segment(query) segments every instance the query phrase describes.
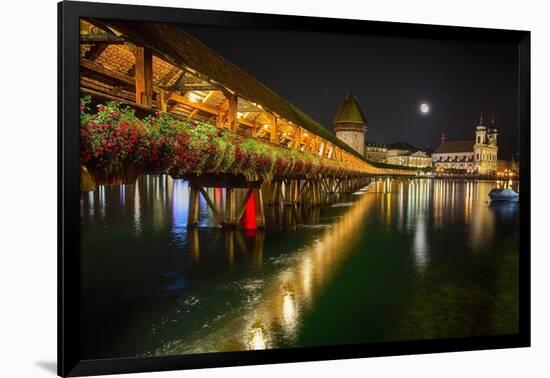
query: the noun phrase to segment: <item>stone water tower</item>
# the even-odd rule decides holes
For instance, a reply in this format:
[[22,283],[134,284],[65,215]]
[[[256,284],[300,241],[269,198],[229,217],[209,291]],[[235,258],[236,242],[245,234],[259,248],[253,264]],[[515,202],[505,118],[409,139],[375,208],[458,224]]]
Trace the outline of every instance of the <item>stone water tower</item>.
[[350,146],[362,155],[364,154],[365,137],[367,130],[367,121],[363,113],[360,108],[356,98],[350,92],[346,97],[343,103],[337,113],[333,121],[332,126],[337,138],[338,138]]

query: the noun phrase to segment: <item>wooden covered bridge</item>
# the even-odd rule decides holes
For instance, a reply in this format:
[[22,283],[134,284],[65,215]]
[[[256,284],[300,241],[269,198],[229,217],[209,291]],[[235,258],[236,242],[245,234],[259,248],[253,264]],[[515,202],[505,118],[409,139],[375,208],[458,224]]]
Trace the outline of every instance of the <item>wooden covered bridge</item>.
[[[264,203],[292,205],[303,203],[312,206],[320,205],[322,194],[352,191],[363,185],[374,176],[389,175],[411,176],[415,171],[370,162],[316,121],[249,75],[210,49],[177,25],[161,23],[96,19],[81,20],[80,53],[80,84],[82,96],[90,96],[97,104],[114,100],[132,107],[139,114],[167,113],[175,118],[207,123],[233,134],[235,144],[251,139],[272,147],[313,154],[323,161],[352,168],[340,174],[321,175],[275,176],[269,179],[216,172],[182,175],[189,180],[190,194],[189,226],[197,225],[199,211],[199,196],[202,196],[222,223],[230,226],[238,224],[247,202],[252,200],[256,203],[258,228],[265,224],[263,212]],[[213,204],[206,191],[206,187],[221,187],[226,189],[226,207],[222,216]],[[237,206],[235,199],[235,189],[246,190],[244,202]]]

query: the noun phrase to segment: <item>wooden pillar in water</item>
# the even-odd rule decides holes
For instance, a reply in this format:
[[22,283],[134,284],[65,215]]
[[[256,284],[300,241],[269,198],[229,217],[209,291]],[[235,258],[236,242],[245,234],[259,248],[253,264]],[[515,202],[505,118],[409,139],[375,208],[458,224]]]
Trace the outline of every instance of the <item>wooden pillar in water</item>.
[[265,228],[265,218],[263,198],[263,194],[261,188],[254,188],[254,193],[253,191],[255,209],[256,217],[256,225],[257,229],[261,229]]
[[288,196],[288,198],[286,198],[287,205],[289,205],[293,206],[295,203],[295,194],[294,189],[295,191],[295,180],[291,179],[290,178],[287,182],[288,186],[287,192]]
[[278,205],[281,198],[282,182],[283,181],[272,181],[272,185],[271,186],[272,190],[271,194],[270,205]]
[[310,185],[311,191],[310,189],[311,194],[311,198],[310,200],[311,206],[315,206],[318,205],[319,201],[318,194],[318,180],[314,179],[313,179],[311,180],[310,181]]
[[295,179],[291,181],[291,186],[292,200],[293,204],[296,204],[298,202],[299,186],[299,180],[297,179]]
[[193,185],[189,189],[189,201],[188,220],[187,227],[195,227],[198,225],[200,205],[199,198],[199,188]]
[[224,227],[231,227],[235,226],[235,192],[233,188],[227,187],[226,190],[226,198],[224,220]]
[[284,205],[288,206],[292,206],[296,204],[298,199],[298,189],[299,191],[298,184],[298,180],[294,179],[290,179],[285,181],[285,196]]

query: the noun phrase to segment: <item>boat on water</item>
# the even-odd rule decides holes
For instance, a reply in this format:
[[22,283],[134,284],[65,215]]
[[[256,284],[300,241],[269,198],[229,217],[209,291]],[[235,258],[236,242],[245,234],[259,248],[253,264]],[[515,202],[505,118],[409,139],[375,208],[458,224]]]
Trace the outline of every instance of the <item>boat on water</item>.
[[488,195],[492,201],[518,201],[519,199],[519,194],[513,190],[508,188],[504,188],[500,189],[495,188],[490,191]]

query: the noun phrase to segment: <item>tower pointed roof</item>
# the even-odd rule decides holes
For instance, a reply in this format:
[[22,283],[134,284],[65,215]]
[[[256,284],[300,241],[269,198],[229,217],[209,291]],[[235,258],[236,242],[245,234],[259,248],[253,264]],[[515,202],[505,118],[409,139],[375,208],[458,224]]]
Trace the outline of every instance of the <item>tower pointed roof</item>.
[[367,121],[358,103],[356,98],[353,94],[349,93],[346,97],[340,108],[337,113],[333,121],[333,124],[344,123],[348,123],[367,124]]
[[483,112],[481,112],[480,117],[479,123],[476,127],[476,130],[486,130],[486,126],[483,123]]

